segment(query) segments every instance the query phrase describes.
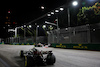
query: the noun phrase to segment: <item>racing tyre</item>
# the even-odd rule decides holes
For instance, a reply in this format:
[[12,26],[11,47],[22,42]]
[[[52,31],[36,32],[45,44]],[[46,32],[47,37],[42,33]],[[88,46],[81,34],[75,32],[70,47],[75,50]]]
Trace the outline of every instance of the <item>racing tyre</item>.
[[20,57],[24,57],[24,51],[22,49],[20,52]]
[[35,61],[37,65],[41,66],[42,64],[43,66],[43,59],[39,56],[37,56],[36,61]]
[[32,67],[33,65],[33,58],[29,56],[25,56],[24,61],[24,63],[25,67]]
[[52,54],[48,54],[46,59],[46,63],[49,65],[53,65],[56,61],[56,59],[54,55]]

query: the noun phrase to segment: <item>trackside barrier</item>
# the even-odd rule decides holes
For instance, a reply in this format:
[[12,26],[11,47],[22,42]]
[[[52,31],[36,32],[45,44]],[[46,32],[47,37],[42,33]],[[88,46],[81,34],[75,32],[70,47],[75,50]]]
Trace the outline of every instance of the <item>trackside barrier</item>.
[[12,43],[9,45],[35,45],[35,43]]
[[51,46],[55,48],[63,48],[74,49],[78,49],[91,50],[100,50],[100,44],[61,44],[53,43]]
[[1,43],[0,44],[6,44],[3,42]]

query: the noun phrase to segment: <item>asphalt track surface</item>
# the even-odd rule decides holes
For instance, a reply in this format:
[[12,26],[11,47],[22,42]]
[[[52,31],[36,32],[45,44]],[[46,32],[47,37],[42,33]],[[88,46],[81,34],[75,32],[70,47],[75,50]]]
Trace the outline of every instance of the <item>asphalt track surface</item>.
[[2,62],[0,58],[0,65],[1,67],[5,67],[5,66]]
[[[93,51],[81,50],[67,49],[53,48],[48,48],[36,47],[37,49],[42,50],[52,50],[54,54],[56,57],[56,63],[54,65],[42,66],[37,66],[40,67],[100,67],[100,51]],[[30,49],[32,49],[33,45],[0,45],[0,67],[24,67],[24,63],[23,59],[19,57],[19,54],[20,50],[24,50],[26,51]]]

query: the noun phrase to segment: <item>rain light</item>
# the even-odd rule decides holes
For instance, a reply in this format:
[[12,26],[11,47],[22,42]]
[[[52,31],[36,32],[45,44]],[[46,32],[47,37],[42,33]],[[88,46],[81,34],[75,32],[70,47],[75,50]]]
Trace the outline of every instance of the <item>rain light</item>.
[[11,13],[9,10],[8,13]]

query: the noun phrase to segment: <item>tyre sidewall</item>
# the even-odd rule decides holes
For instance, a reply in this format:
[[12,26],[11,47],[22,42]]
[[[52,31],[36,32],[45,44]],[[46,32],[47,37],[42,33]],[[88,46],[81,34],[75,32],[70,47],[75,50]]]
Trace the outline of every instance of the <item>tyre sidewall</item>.
[[56,58],[55,57],[53,54],[48,54],[47,57],[46,62],[48,65],[52,65],[56,62]]
[[25,67],[29,67],[33,66],[34,62],[32,57],[29,56],[25,56],[24,61],[24,63]]

